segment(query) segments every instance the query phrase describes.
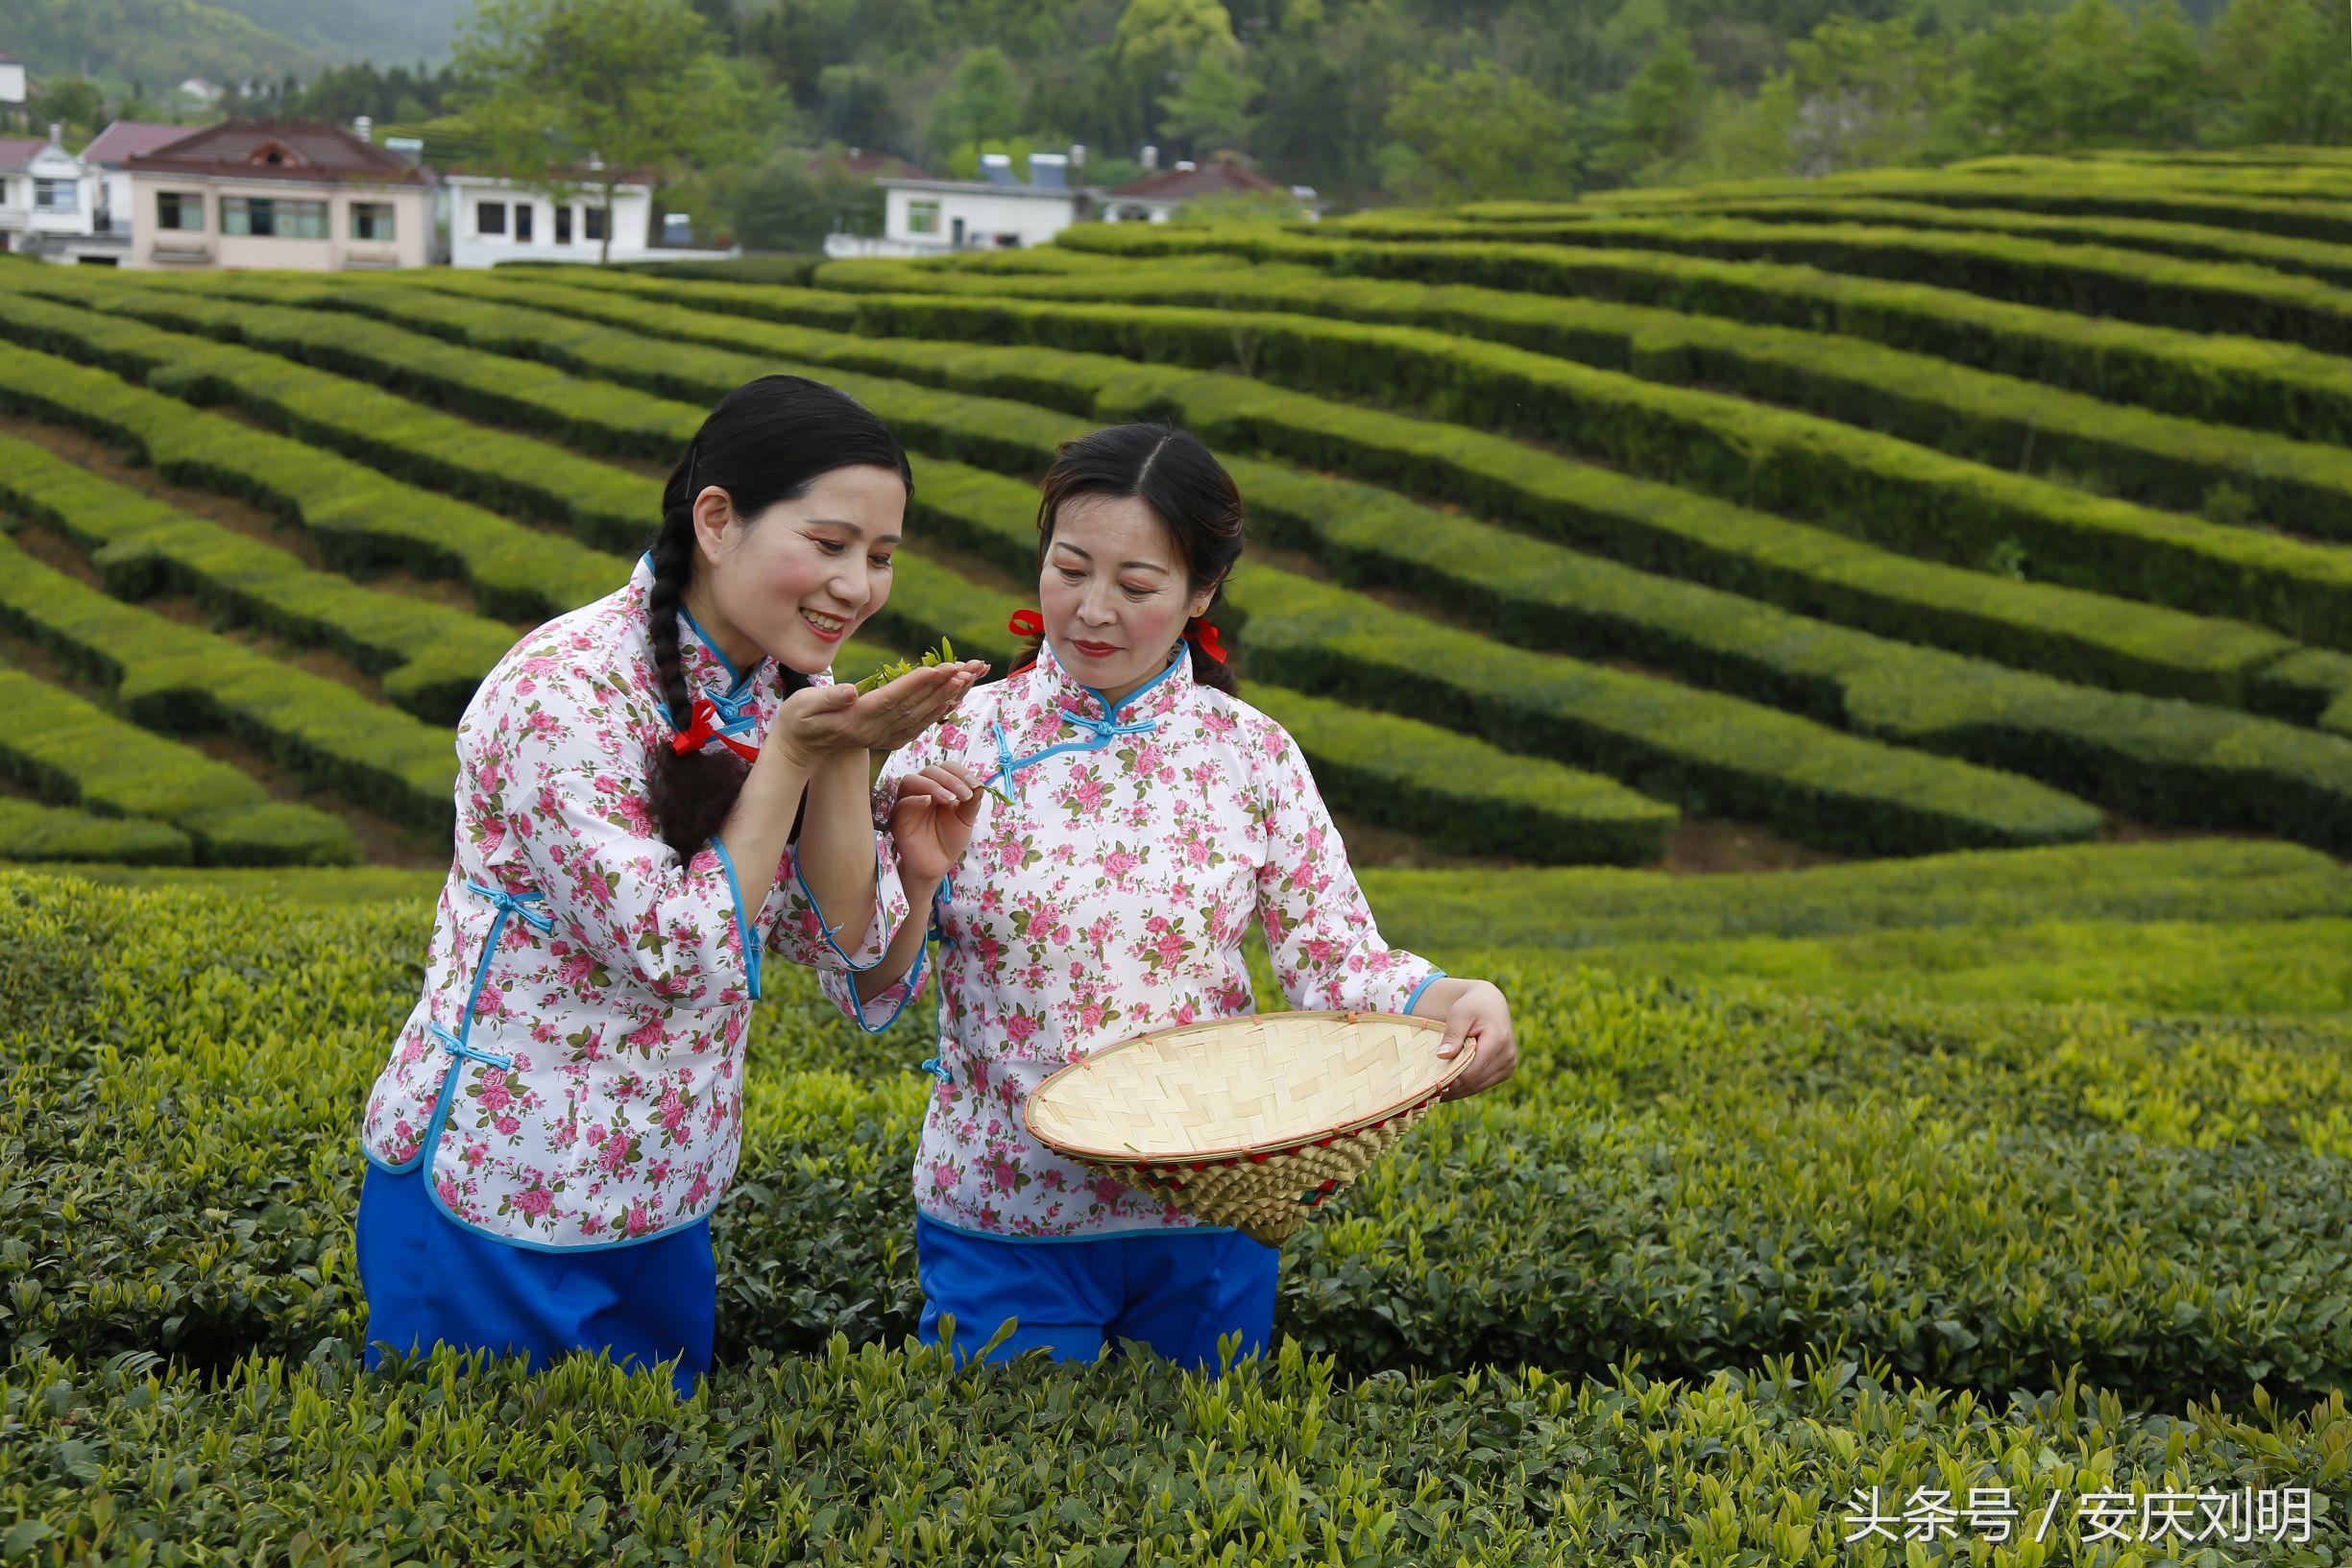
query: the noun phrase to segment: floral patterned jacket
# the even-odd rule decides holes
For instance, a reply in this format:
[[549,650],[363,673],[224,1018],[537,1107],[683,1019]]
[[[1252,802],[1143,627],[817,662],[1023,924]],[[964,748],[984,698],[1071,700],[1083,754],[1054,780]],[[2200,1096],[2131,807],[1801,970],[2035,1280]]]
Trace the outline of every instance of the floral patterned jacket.
[[[567,1249],[631,1244],[696,1220],[716,1205],[739,1163],[746,1024],[767,956],[826,971],[871,965],[907,911],[885,835],[878,835],[876,916],[846,952],[847,933],[828,930],[789,851],[769,898],[747,919],[731,857],[715,838],[684,861],[662,839],[648,810],[645,773],[650,749],[676,734],[659,690],[645,621],[651,565],[643,560],[623,589],[532,631],[502,658],[476,692],[457,727],[456,848],[426,957],[423,991],[367,1100],[361,1143],[370,1161],[394,1173],[423,1167],[436,1203],[455,1220],[516,1245]],[[712,702],[718,731],[704,746],[759,742],[785,694],[773,660],[740,671],[682,614],[680,651],[690,689]]]
[[[1263,921],[1278,983],[1294,1008],[1406,1012],[1440,970],[1382,941],[1296,740],[1277,723],[1245,703],[1193,681],[1190,648],[1115,710],[1058,664],[1048,645],[1030,668],[968,693],[955,715],[887,760],[876,787],[877,821],[885,821],[901,777],[938,761],[958,761],[983,776],[1010,764],[1000,784],[1015,804],[987,798],[963,859],[934,901],[938,985],[935,1083],[914,1168],[917,1208],[939,1223],[992,1236],[1049,1240],[1199,1226],[1161,1198],[1089,1172],[1032,1141],[1021,1122],[1026,1098],[1048,1074],[1092,1050],[1150,1028],[1250,1013],[1254,1001],[1240,944],[1253,920]],[[927,983],[920,968],[870,1003],[869,1026]],[[825,987],[844,1001],[849,981],[828,973]]]

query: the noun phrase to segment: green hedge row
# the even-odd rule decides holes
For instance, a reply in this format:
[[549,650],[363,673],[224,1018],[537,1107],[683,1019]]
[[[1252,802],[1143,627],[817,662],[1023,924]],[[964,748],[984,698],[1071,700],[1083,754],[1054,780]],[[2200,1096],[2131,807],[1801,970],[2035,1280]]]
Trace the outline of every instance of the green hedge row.
[[[396,478],[451,492],[501,513],[566,525],[594,548],[616,550],[643,548],[659,523],[659,481],[605,465],[569,461],[543,441],[481,425],[341,375],[315,370],[272,353],[149,326],[128,314],[159,300],[158,314],[177,297],[146,291],[98,289],[83,306],[36,297],[29,288],[12,289],[0,329],[15,341],[102,366],[190,402],[237,406],[298,439],[357,459]],[[227,331],[241,306],[215,315],[209,329]]]
[[[1294,688],[1480,735],[1508,748],[1589,767],[1689,811],[1757,821],[1811,843],[1880,853],[2066,841],[2096,833],[2098,815],[2080,802],[2033,783],[1846,736],[1809,721],[1719,694],[1499,644],[1262,563],[1247,567],[1226,590],[1245,666]],[[1034,567],[1033,489],[1017,482],[936,459],[926,464],[916,509],[953,542],[985,552],[1011,573]]]
[[[1454,842],[1478,842],[1488,854],[1526,854],[1543,860],[1656,859],[1674,814],[1663,807],[1599,780],[1533,764],[1518,765],[1482,746],[1442,748],[1436,759],[1412,760],[1433,737],[1425,725],[1397,725],[1370,712],[1359,722],[1344,722],[1324,705],[1299,707],[1299,714],[1314,725],[1321,753],[1343,768],[1334,781],[1349,799],[1362,799],[1375,817],[1428,828]],[[1462,790],[1442,790],[1440,782],[1464,764],[1476,764],[1484,821],[1464,818]],[[279,322],[277,332],[327,337],[339,332],[341,318],[310,315],[305,322]],[[483,383],[496,382],[503,360],[469,350],[449,348],[424,339],[426,346],[483,364]],[[708,395],[714,398],[747,377],[738,374]],[[462,374],[466,366],[444,363],[442,374]],[[625,395],[604,386],[608,403]]]
[[[1945,1386],[2000,1395],[2079,1376],[2134,1402],[2340,1388],[2352,1361],[2340,1258],[2308,1241],[2343,1223],[2352,1090],[2343,1027],[2140,1022],[2101,1007],[1921,1010],[1682,994],[1542,965],[1484,967],[1514,999],[1523,1063],[1509,1089],[1439,1113],[1285,1251],[1277,1328],[1352,1373],[1519,1363],[1581,1376],[1637,1353],[1654,1373],[1693,1377],[1829,1344]],[[9,1342],[83,1359],[147,1350],[218,1367],[255,1351],[297,1357],[360,1327],[350,1221],[362,1167],[352,1128],[430,931],[430,902],[324,910],[15,876],[0,880],[12,999],[4,1044],[15,1068],[0,1128],[21,1179],[1,1190],[0,1269]],[[919,1025],[862,1041],[839,1025],[805,974],[788,969],[753,1022],[744,1170],[716,1218],[722,1358],[906,1334],[915,1309],[908,1167],[930,1083],[913,1072],[877,1077],[877,1049],[908,1064],[925,1050]],[[854,1073],[805,1065],[848,1056]]]
[[[1602,209],[1614,212],[1669,211],[1691,202],[1726,198],[1819,197],[1826,193],[1926,201],[1941,205],[2208,225],[2328,243],[2352,243],[2352,209],[2336,177],[2324,172],[2282,181],[2255,171],[2214,170],[2195,173],[2114,167],[2052,172],[2039,178],[1970,178],[1961,173],[1888,169],[1854,172],[1824,181],[1761,180],[1685,188],[1596,193],[1588,206],[1565,207],[1558,204],[1469,204],[1446,215],[1464,223],[1527,224],[1559,221],[1564,213]],[[1381,215],[1370,213],[1333,225],[1334,229],[1376,226]]]
[[2201,224],[2332,244],[2352,243],[2352,206],[2339,187],[2333,200],[2315,199],[2313,191],[2264,190],[2243,174],[2203,177],[2186,185],[2174,175],[2105,181],[1949,180],[1923,182],[1918,175],[1881,170],[1867,187],[1874,193],[1961,206],[1991,206],[2048,213],[2091,215]]
[[491,379],[480,380],[486,368],[433,342],[363,320],[338,322],[332,334],[320,333],[318,318],[310,312],[279,308],[273,302],[299,302],[305,286],[262,282],[231,299],[219,292],[129,286],[119,280],[90,281],[67,272],[61,284],[44,280],[19,285],[23,292],[86,305],[163,326],[256,348],[477,421],[508,422],[517,402],[533,407],[532,425],[630,456],[671,462],[685,448],[707,411],[703,406],[662,406],[640,397],[616,397],[608,387],[547,374],[533,366],[492,368]]
[[[1265,568],[1254,569],[1248,592],[1231,595],[1236,609],[1252,618],[1248,643],[1258,667],[1273,678],[1358,703],[1502,738],[1510,749],[1559,759],[1602,756],[1601,771],[1685,808],[1757,818],[1815,841],[1887,851],[2050,841],[2089,835],[2097,818],[2079,803],[2034,785],[1880,748],[1739,703],[1611,671],[1513,652]],[[1016,573],[1031,569],[1033,494],[1028,487],[933,460],[918,484],[917,512],[941,522],[959,543],[985,543]],[[1260,623],[1252,608],[1258,596],[1279,590],[1307,612]],[[1354,652],[1343,658],[1325,643],[1350,628]]]
[[2352,248],[2212,225],[2095,215],[2033,213],[1992,207],[1946,205],[1928,201],[1824,195],[1818,198],[1698,198],[1668,209],[1675,214],[1701,214],[1764,222],[1844,223],[2014,233],[2051,241],[2132,249],[2186,258],[2246,263],[2307,276],[2340,286],[2352,283]]
[[[1628,1368],[1578,1385],[1534,1370],[1350,1381],[1291,1348],[1218,1374],[1183,1375],[1150,1360],[1059,1368],[1037,1358],[974,1378],[937,1350],[852,1346],[841,1337],[800,1358],[758,1356],[712,1380],[707,1397],[680,1405],[660,1381],[583,1359],[553,1370],[468,1366],[448,1351],[393,1375],[364,1376],[347,1344],[302,1363],[243,1359],[213,1379],[134,1358],[94,1365],[28,1354],[0,1365],[21,1441],[0,1458],[20,1550],[44,1561],[133,1560],[176,1568],[224,1556],[334,1560],[344,1543],[364,1542],[390,1561],[795,1562],[825,1565],[1003,1563],[1165,1568],[1250,1563],[1548,1568],[1601,1560],[1892,1566],[1921,1556],[1903,1515],[1916,1495],[1997,1487],[2015,1539],[2050,1515],[2049,1560],[2073,1559],[2090,1492],[2145,1497],[2207,1487],[2231,1500],[2297,1493],[2314,1498],[2315,1530],[2248,1528],[2227,1560],[2253,1566],[2315,1561],[2343,1542],[2325,1483],[2352,1425],[2338,1405],[2128,1415],[2075,1383],[2000,1410],[1829,1355],[1685,1383]],[[1888,1524],[1861,1541],[1856,1500],[1876,1496]],[[1942,1534],[1963,1552],[1982,1529],[1957,1513]]]
[[[1088,323],[1107,341],[1131,341],[1122,326],[1137,305],[1211,307],[1222,313],[1273,311],[1417,327],[1511,345],[1663,382],[1703,386],[1824,415],[2003,469],[2045,474],[2143,503],[2192,513],[2205,507],[2219,485],[2234,487],[2261,521],[2333,539],[2352,539],[2352,458],[2333,447],[2148,412],[2024,378],[1955,366],[1912,352],[1843,337],[1612,302],[1479,289],[1235,268],[1167,275],[1143,264],[1120,273],[1006,279],[889,261],[832,263],[818,281],[850,291],[941,292],[966,298],[999,291],[1056,302],[1054,340],[1083,348]],[[1211,322],[1152,312],[1147,323],[1165,356],[1196,364],[1254,364],[1263,351],[1256,315],[1225,314]]]
[[105,817],[80,809],[0,796],[0,860],[26,862],[104,862],[128,865],[187,865],[193,861],[193,842],[187,833],[161,821]]
[[[1350,819],[1410,832],[1438,852],[1558,863],[1638,865],[1660,860],[1679,813],[1609,779],[1498,748],[1476,738],[1388,712],[1366,712],[1254,679],[1246,684],[1245,700],[1284,727],[1297,739],[1326,797]],[[836,666],[848,672],[868,669],[884,656],[927,643],[948,615],[960,614],[968,630],[950,631],[959,644],[1007,669],[1020,647],[1002,626],[1016,601],[960,580],[943,580],[934,569],[901,582],[877,620],[896,635],[896,647],[846,645]]]
[[0,405],[87,431],[127,447],[170,481],[236,496],[307,531],[335,569],[361,580],[388,569],[464,582],[485,615],[511,620],[543,619],[601,596],[626,578],[626,563],[566,539],[519,525],[479,508],[395,482],[357,462],[204,411],[74,360],[0,342]]
[[[1540,860],[1655,860],[1674,817],[1670,809],[1599,779],[1503,753],[1453,736],[1435,747],[1436,763],[1425,760],[1440,736],[1426,726],[1371,713],[1351,724],[1306,707],[1300,697],[1299,716],[1319,723],[1318,743],[1335,768],[1346,768],[1341,789],[1364,795],[1368,819],[1411,825],[1454,842],[1480,842],[1489,853],[1518,854]],[[986,634],[1002,635],[1002,614],[977,624],[948,622],[944,628],[975,648],[987,646]],[[934,606],[959,601],[969,591],[950,577],[931,598]],[[909,626],[909,634],[928,645],[941,625]]]
[[[47,800],[82,808],[110,823],[121,820],[127,842],[139,842],[137,819],[148,819],[192,843],[195,858],[208,865],[349,864],[360,858],[357,845],[343,821],[305,806],[273,802],[255,780],[232,766],[117,718],[76,694],[6,665],[0,665],[0,707],[10,717],[0,734],[0,770]],[[36,825],[16,829],[31,835],[21,841],[64,856],[69,845],[88,845],[93,839],[61,824],[52,839]],[[0,539],[0,550],[15,546]]]
[[108,688],[137,722],[166,734],[222,730],[246,741],[315,787],[333,789],[398,820],[447,832],[453,822],[454,747],[450,733],[370,699],[340,683],[290,666],[226,638],[183,625],[114,598],[38,561],[11,541],[0,538],[0,623],[56,653],[66,663]]
[[[2352,1011],[2352,973],[2338,960],[2352,940],[2352,920],[2324,918],[2287,921],[2091,923],[2028,918],[2014,926],[1950,928],[1820,937],[1651,941],[1582,949],[1576,960],[1628,979],[1647,977],[1743,994],[1761,987],[1775,994],[1928,1005],[2076,1005],[2095,1002],[2138,1014],[2261,1015],[2282,1024],[2299,1014],[2340,1018]],[[2119,964],[2115,954],[2127,947],[2136,961]]]
[[85,550],[111,594],[135,601],[160,591],[184,592],[209,608],[300,642],[331,647],[381,680],[387,698],[428,722],[453,726],[480,680],[515,640],[511,629],[426,599],[372,591],[309,567],[283,550],[108,480],[26,441],[0,434],[0,502],[66,535]]
[[2259,338],[2220,336],[2019,304],[1927,284],[1827,273],[1813,268],[1712,259],[1654,251],[1598,250],[1516,243],[1370,244],[1230,229],[1125,235],[1109,226],[1066,231],[1062,243],[1107,248],[1097,260],[1144,255],[1162,265],[1236,254],[1351,276],[1628,302],[1750,322],[1836,332],[2185,416],[2317,440],[2352,439],[2352,397],[2334,355]]
[[[1150,358],[1183,356],[1198,367],[1230,362],[1238,334],[1248,335],[1249,366],[1260,377],[1295,390],[1348,396],[1375,383],[1389,401],[1478,428],[1515,430],[1650,477],[1824,525],[1915,555],[1975,566],[2021,544],[2036,575],[2083,588],[2258,621],[2332,646],[2352,646],[2352,559],[2340,550],[2148,509],[1941,454],[1884,435],[1718,394],[1664,386],[1520,350],[1414,328],[1346,324],[1267,314],[861,295],[861,326],[898,336],[982,338]],[[2316,452],[2306,468],[2334,460]]]
[[[1516,595],[1522,634],[1595,654],[1624,653],[1870,735],[2022,772],[2158,822],[2273,830],[2330,846],[2352,841],[2352,752],[2343,740],[2179,703],[2157,704],[2025,677],[1824,625],[1730,596],[1515,540],[1361,488],[1239,461],[1235,471],[1259,517],[1295,528],[1281,542],[1310,547],[1345,574],[1421,590],[1457,572],[1449,604],[1478,607],[1483,620],[1507,623]],[[493,336],[513,332],[589,370],[643,361],[626,335],[571,326],[507,306]],[[849,388],[930,448],[1001,447],[1020,425],[1019,411],[958,410],[960,425],[985,432],[978,442],[938,440],[935,408],[901,410],[887,388],[860,383]],[[1010,493],[946,510],[1012,570],[1027,570],[1030,534]],[[748,366],[739,357],[690,349],[662,374],[730,386]],[[1047,420],[1021,469],[1036,472],[1061,429]],[[1319,659],[1311,678],[1287,665],[1271,672],[1314,686],[1336,678]],[[1706,809],[1708,797],[1667,793],[1690,809]],[[1379,695],[1348,687],[1349,696],[1379,704]],[[1643,774],[1638,786],[1662,792]]]
[[2035,922],[2284,922],[2319,917],[2352,917],[2352,871],[2319,851],[2271,841],[2213,838],[2130,844],[2109,843],[1853,862],[1799,869],[1697,877],[1620,869],[1461,870],[1363,868],[1358,875],[1386,937],[1396,945],[1440,957],[1481,948],[1571,950],[1640,942],[1828,937],[1957,927],[2010,929]]
[[[538,353],[576,370],[696,397],[747,363],[735,350],[785,354],[822,367],[838,381],[845,369],[944,385],[974,395],[1039,402],[1096,420],[1175,416],[1229,450],[1264,450],[1318,470],[1337,469],[1405,491],[1443,495],[1586,549],[1903,639],[1918,639],[2084,682],[2243,706],[2308,721],[2352,686],[2352,664],[2331,651],[2305,655],[2269,631],[1921,561],[1674,488],[1553,458],[1508,440],[1218,376],[1054,350],[977,348],[746,322],[720,311],[798,311],[777,292],[694,288],[689,298],[716,311],[579,289],[513,291],[442,282],[436,288],[497,300],[497,304],[416,306],[413,291],[346,291],[351,309],[399,310],[506,352]],[[1001,442],[977,439],[965,405],[921,406],[901,396],[891,402],[893,420],[929,422],[956,455],[1002,467]],[[1023,445],[1059,428],[999,404],[985,422]],[[641,334],[726,348],[724,359],[679,349],[645,354]],[[880,406],[888,389],[864,382],[858,393]],[[566,324],[566,311],[622,331]],[[807,296],[836,313],[855,302]]]
[[2245,333],[2340,353],[2352,344],[2352,296],[2317,280],[2250,265],[2152,255],[2116,247],[2060,244],[2019,235],[1910,229],[1888,226],[1760,223],[1731,219],[1621,216],[1612,214],[1529,230],[1529,226],[1430,225],[1355,226],[1346,232],[1355,239],[1534,240],[1556,246],[1662,250],[1732,259],[1761,259],[1954,288],[2031,304],[2217,332]]

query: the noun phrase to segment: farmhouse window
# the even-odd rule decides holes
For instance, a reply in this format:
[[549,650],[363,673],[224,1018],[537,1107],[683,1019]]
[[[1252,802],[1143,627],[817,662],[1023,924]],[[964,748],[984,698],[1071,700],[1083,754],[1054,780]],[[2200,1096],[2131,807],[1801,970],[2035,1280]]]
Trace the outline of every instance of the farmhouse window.
[[515,207],[515,238],[519,244],[530,242],[534,236],[535,203],[516,203]]
[[477,233],[481,235],[503,235],[506,231],[506,206],[503,202],[477,202]]
[[79,182],[71,180],[35,179],[35,209],[43,212],[69,214],[78,211]]
[[327,203],[319,201],[225,196],[222,200],[222,230],[224,234],[309,239],[327,238]]
[[587,240],[601,242],[606,236],[606,208],[599,206],[587,206],[582,209],[583,237]]
[[158,226],[159,229],[201,232],[206,228],[203,195],[198,192],[162,191],[158,193]]
[[558,244],[570,244],[573,237],[573,207],[568,204],[561,204],[553,208],[554,242]]
[[915,234],[936,234],[939,230],[939,203],[935,201],[909,202],[908,223],[909,232]]
[[351,208],[351,239],[367,241],[392,241],[395,237],[395,218],[393,205],[389,203],[354,202]]

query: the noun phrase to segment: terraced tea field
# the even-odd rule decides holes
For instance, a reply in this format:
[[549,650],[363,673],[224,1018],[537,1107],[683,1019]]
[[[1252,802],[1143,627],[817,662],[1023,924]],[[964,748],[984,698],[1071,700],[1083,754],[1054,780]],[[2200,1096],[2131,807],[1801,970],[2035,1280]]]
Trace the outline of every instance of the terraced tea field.
[[[2285,150],[2234,157],[2000,159],[1953,169],[1278,225],[1080,228],[1040,252],[817,265],[791,286],[570,268],[352,276],[112,274],[0,263],[0,858],[78,864],[0,874],[0,1560],[1577,1563],[2342,1563],[2352,1432],[2352,156]],[[1509,1087],[1441,1112],[1286,1250],[1275,1358],[1218,1377],[1138,1363],[958,1373],[918,1349],[908,1167],[928,1084],[914,1024],[874,1040],[838,1026],[803,974],[778,974],[753,1022],[743,1173],[719,1212],[719,1371],[692,1404],[596,1366],[357,1375],[357,1107],[413,988],[448,852],[454,718],[519,630],[613,589],[652,533],[660,477],[718,395],[777,369],[845,387],[903,434],[918,486],[892,599],[841,660],[845,674],[947,636],[1002,664],[1032,585],[1034,481],[1064,436],[1134,417],[1180,421],[1228,460],[1257,530],[1230,600],[1246,696],[1297,734],[1342,821],[1387,936],[1510,993],[1525,1059]],[[2091,1499],[2261,1496],[2270,1524],[2097,1536]],[[2017,1518],[2006,1545],[1969,1526],[1901,1539],[1925,1510],[1999,1491]],[[1852,1543],[1851,1500],[1872,1489],[1911,1525]]]
[[649,534],[660,474],[712,399],[754,374],[791,368],[842,384],[902,430],[918,462],[913,548],[857,663],[941,633],[1002,659],[1032,549],[1033,482],[1059,438],[1119,418],[1178,419],[1231,460],[1262,541],[1231,594],[1250,697],[1294,730],[1373,857],[1699,865],[1729,840],[1758,864],[2230,831],[2342,851],[2352,839],[2352,238],[2326,228],[2352,190],[2335,165],[2279,172],[2121,164],[1912,176],[1291,226],[1079,228],[1052,249],[935,263],[832,262],[794,288],[568,269],[311,277],[6,269],[0,379],[12,545],[4,620],[37,724],[5,741],[24,791],[125,827],[10,807],[14,832],[210,864],[369,858],[427,864],[448,809],[448,729],[475,677],[523,624],[607,591]]

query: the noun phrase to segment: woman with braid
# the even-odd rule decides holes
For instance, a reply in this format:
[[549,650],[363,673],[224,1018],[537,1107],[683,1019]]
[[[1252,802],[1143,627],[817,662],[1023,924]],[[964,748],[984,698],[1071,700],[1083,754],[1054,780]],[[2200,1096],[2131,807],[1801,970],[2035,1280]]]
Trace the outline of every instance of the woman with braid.
[[459,722],[455,856],[439,905],[423,990],[366,1104],[357,1260],[370,1309],[368,1363],[442,1344],[547,1360],[582,1348],[639,1368],[668,1362],[683,1394],[710,1363],[716,1277],[708,1221],[739,1163],[747,1015],[774,960],[814,966],[837,1005],[864,1024],[849,975],[877,961],[908,914],[890,846],[869,816],[869,752],[904,744],[940,718],[985,667],[973,662],[920,668],[865,696],[829,677],[835,649],[886,599],[912,483],[908,458],[888,428],[845,395],[800,377],[769,375],[737,389],[713,409],[668,480],[658,537],[624,586],[524,637],[487,676]]

